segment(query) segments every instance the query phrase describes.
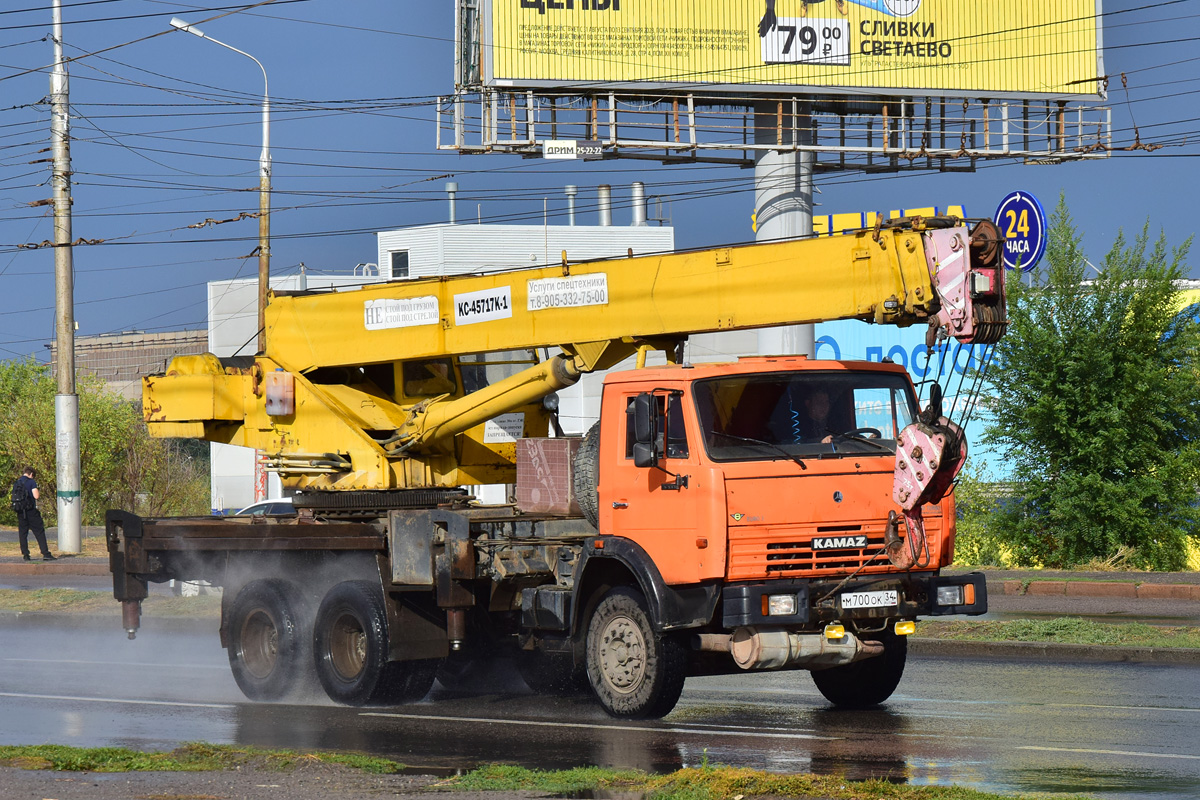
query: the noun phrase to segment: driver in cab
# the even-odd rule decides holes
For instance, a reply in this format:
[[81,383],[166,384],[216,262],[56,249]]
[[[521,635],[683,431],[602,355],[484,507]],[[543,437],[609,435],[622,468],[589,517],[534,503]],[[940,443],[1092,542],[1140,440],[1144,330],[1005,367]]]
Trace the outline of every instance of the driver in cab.
[[819,441],[827,444],[832,442],[831,400],[827,390],[819,387],[814,387],[804,394],[803,405],[806,416],[802,430],[801,441]]

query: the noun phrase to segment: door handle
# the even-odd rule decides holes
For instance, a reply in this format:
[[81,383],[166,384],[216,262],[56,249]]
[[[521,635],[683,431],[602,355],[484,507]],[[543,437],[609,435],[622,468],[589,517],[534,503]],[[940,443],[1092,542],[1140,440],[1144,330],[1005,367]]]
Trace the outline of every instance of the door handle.
[[628,503],[619,501],[612,502],[612,509],[624,509],[628,507]]

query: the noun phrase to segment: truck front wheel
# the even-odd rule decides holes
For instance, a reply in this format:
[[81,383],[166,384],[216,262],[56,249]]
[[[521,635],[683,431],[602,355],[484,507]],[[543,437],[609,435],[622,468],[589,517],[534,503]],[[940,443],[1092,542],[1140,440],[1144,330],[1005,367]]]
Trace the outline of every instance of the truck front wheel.
[[884,652],[880,655],[837,667],[813,671],[812,678],[821,694],[834,705],[843,708],[866,708],[885,702],[893,693],[901,680],[906,663],[907,639],[890,631],[863,635],[864,640],[879,640],[884,646]]
[[656,634],[652,627],[645,599],[641,592],[629,587],[618,587],[610,590],[593,612],[587,631],[587,672],[593,690],[606,712],[617,717],[640,718],[658,718],[670,712],[678,701],[685,681],[687,652],[675,636]]
[[298,603],[285,583],[272,580],[257,580],[243,586],[230,606],[227,615],[229,648],[228,656],[234,678],[242,692],[252,700],[268,701],[281,699],[295,689],[307,663],[305,641],[298,616]]
[[437,668],[437,661],[389,661],[389,639],[383,593],[380,587],[369,581],[347,581],[334,586],[323,599],[317,614],[314,629],[314,653],[317,676],[329,698],[341,704],[354,706],[399,704],[422,698],[431,688]]

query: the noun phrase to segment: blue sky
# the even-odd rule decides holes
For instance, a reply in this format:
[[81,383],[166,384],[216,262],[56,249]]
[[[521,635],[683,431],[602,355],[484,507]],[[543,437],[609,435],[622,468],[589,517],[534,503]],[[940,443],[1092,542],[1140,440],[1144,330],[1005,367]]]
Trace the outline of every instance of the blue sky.
[[[646,182],[648,193],[675,198],[670,207],[679,247],[713,245],[752,239],[753,170],[711,166],[664,167],[644,161],[552,162],[508,156],[461,156],[435,150],[434,97],[452,91],[453,2],[280,0],[271,7],[206,23],[204,32],[258,56],[271,78],[274,177],[273,272],[339,270],[375,259],[374,231],[446,220],[445,181],[458,181],[461,217],[525,214],[539,222],[545,198],[552,212],[564,210],[563,184],[577,183],[585,194],[599,183]],[[256,275],[257,222],[248,219],[199,229],[187,226],[256,210],[261,74],[249,60],[180,32],[167,33],[172,15],[196,22],[219,13],[215,7],[149,0],[64,0],[66,52],[71,57],[133,42],[71,65],[75,236],[105,243],[75,248],[76,314],[81,335],[130,330],[171,330],[204,325],[206,281]],[[1038,195],[1049,210],[1064,191],[1093,263],[1104,256],[1118,228],[1139,229],[1147,219],[1177,244],[1197,229],[1197,138],[1200,134],[1200,0],[1160,3],[1107,0],[1105,42],[1116,145],[1129,145],[1137,124],[1142,142],[1167,145],[1153,152],[1121,152],[1108,159],[1054,166],[984,164],[975,173],[817,176],[819,213],[962,204],[971,216],[990,216],[1003,195],[1018,188]],[[0,326],[0,358],[32,354],[45,361],[54,333],[53,252],[16,246],[52,238],[50,211],[28,205],[49,196],[47,151],[49,137],[48,80],[50,16],[48,0],[11,0],[0,13]]]

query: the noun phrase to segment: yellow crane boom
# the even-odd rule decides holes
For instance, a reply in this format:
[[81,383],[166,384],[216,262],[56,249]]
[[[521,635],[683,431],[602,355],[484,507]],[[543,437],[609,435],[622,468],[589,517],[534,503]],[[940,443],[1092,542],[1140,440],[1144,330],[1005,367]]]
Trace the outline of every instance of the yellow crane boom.
[[[213,355],[175,358],[164,375],[144,379],[144,414],[153,435],[201,438],[253,447],[268,454],[270,464],[291,488],[334,490],[416,488],[513,481],[515,445],[489,425],[504,414],[510,430],[525,436],[546,436],[550,416],[539,399],[576,381],[581,373],[609,367],[636,352],[657,348],[671,353],[689,334],[845,319],[900,325],[934,322],[964,342],[998,340],[1005,324],[1002,269],[996,257],[997,232],[989,223],[969,231],[951,221],[913,219],[884,228],[823,238],[574,264],[465,276],[401,281],[321,294],[272,295],[266,314],[266,350],[249,364],[223,363]],[[526,368],[501,381],[480,378],[496,364],[479,355],[557,347],[562,354],[540,364],[507,359]]]

